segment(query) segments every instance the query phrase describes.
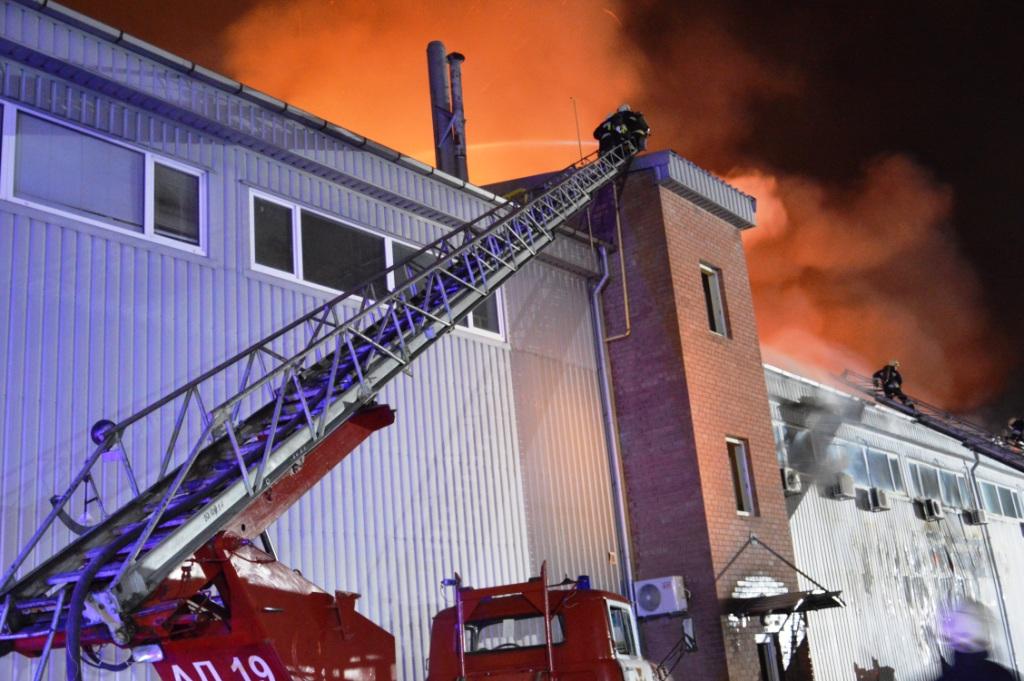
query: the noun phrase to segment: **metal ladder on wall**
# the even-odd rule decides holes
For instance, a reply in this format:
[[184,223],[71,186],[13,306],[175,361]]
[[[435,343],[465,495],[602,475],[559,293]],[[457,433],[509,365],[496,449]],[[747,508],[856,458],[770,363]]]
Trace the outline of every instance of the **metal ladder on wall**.
[[[71,615],[67,594],[78,582],[87,582],[89,625],[103,623],[116,644],[127,645],[131,636],[131,614],[184,561],[244,511],[265,491],[316,453],[316,446],[374,399],[376,394],[468,313],[554,240],[554,229],[589,203],[592,195],[627,167],[636,149],[628,142],[601,156],[591,155],[565,170],[548,189],[525,205],[504,204],[438,239],[370,281],[392,272],[405,279],[390,292],[375,291],[370,283],[335,298],[102,433],[102,441],[87,460],[0,580],[0,655],[12,639],[64,630]],[[99,494],[93,471],[101,457],[112,450],[120,453],[134,497],[93,527],[75,527],[66,510],[76,492],[95,501]],[[126,452],[128,443],[152,442],[152,433],[134,432],[160,423],[173,424],[160,443],[161,460],[155,482],[140,492]],[[51,556],[38,559],[44,537],[52,537],[58,518],[83,535]],[[210,409],[206,407],[217,387],[230,384],[236,392]],[[19,577],[31,557],[33,569]],[[52,634],[43,652],[44,662],[52,641]]]
[[871,398],[879,403],[908,415],[920,423],[936,431],[959,441],[970,450],[997,460],[1012,468],[1024,472],[1024,451],[1016,447],[1002,438],[994,435],[983,427],[968,420],[950,413],[936,406],[911,397],[912,406],[887,398],[882,390],[875,387],[871,378],[846,369],[838,378],[845,384],[858,392]]

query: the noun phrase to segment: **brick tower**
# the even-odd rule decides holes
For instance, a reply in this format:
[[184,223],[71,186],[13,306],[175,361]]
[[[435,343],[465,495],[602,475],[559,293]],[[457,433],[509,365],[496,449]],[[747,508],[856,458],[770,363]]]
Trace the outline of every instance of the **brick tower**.
[[[612,254],[611,278],[602,298],[607,336],[625,336],[607,342],[627,495],[636,580],[681,574],[690,593],[689,608],[698,650],[682,657],[674,673],[675,679],[752,681],[762,677],[762,655],[774,655],[779,641],[766,636],[760,618],[730,618],[730,597],[797,589],[795,572],[756,543],[744,548],[752,534],[791,562],[793,555],[772,430],[741,230],[753,226],[753,200],[669,151],[639,157],[624,181],[598,198],[591,218],[599,236],[617,244],[616,212],[620,221],[630,314],[627,320],[616,252]],[[641,627],[648,659],[659,661],[681,638],[682,621],[679,617],[644,618]],[[798,677],[795,663],[786,678]]]

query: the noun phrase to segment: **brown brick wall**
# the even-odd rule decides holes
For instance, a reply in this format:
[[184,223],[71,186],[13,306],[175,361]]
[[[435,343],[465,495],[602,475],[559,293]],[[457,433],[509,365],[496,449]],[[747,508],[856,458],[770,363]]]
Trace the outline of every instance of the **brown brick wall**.
[[[758,621],[740,629],[722,617],[721,600],[729,598],[739,578],[765,574],[796,588],[795,574],[760,548],[752,545],[723,573],[752,532],[792,561],[786,509],[780,484],[744,251],[738,230],[656,183],[649,171],[630,174],[621,197],[621,215],[632,324],[631,335],[608,345],[622,450],[637,579],[682,573],[692,594],[690,608],[700,652],[684,657],[675,673],[676,678],[751,681],[760,675],[753,634],[762,631]],[[737,514],[725,437],[729,435],[749,442],[759,514],[748,518]],[[727,339],[709,331],[699,267],[702,261],[721,269],[731,334]],[[641,626],[648,656],[657,662],[681,636],[678,618],[647,619]],[[618,264],[613,258],[612,277],[603,297],[607,334],[623,333],[626,324]],[[595,216],[599,236],[615,241],[611,196],[605,193]]]

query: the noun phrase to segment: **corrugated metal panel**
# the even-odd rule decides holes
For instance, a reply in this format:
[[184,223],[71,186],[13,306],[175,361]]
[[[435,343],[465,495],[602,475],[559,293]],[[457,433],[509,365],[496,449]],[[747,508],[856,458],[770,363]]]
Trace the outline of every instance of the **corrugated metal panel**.
[[536,573],[545,559],[553,576],[591,574],[595,588],[619,591],[618,567],[610,563],[609,552],[617,552],[609,475],[597,378],[587,280],[547,264],[531,263],[521,277],[508,282],[506,291],[516,406],[517,429],[522,459],[524,490],[529,521],[532,570]]
[[[338,137],[310,129],[308,116],[295,120],[284,115],[284,104],[247,88],[248,99],[230,93],[154,59],[148,58],[105,37],[76,28],[30,8],[5,0],[0,6],[0,35],[14,43],[56,58],[85,72],[125,86],[175,107],[279,147],[289,146],[291,152],[350,174],[398,197],[410,197],[428,208],[467,221],[489,206],[488,202],[439,180],[371,152],[354,149],[343,141],[353,135]],[[402,189],[409,182],[421,189],[412,195]],[[268,102],[280,113],[264,108]]]
[[[833,500],[814,484],[803,495],[787,499],[798,567],[829,587],[842,589],[848,608],[811,614],[809,639],[816,678],[827,680],[852,678],[855,666],[870,670],[877,665],[894,669],[896,678],[913,681],[934,678],[940,671],[935,629],[936,611],[958,594],[978,598],[999,614],[996,574],[1000,580],[1018,662],[1024,642],[1024,626],[1016,615],[1024,598],[1024,588],[1016,577],[1024,555],[1019,522],[995,516],[987,528],[965,525],[958,512],[950,510],[943,522],[927,523],[915,516],[911,499],[896,494],[892,512],[871,513],[863,509],[863,502]],[[958,443],[888,409],[868,404],[858,419],[846,419],[835,432],[838,437],[935,464],[948,470],[963,471],[975,458]],[[766,378],[774,420],[785,423],[800,411],[793,406],[851,396],[768,366]],[[1024,477],[995,462],[982,460],[978,476],[1020,489]],[[1009,649],[1001,630],[994,631],[996,657],[1004,664],[1009,663]],[[987,550],[986,531],[990,534],[995,563],[994,569]]]

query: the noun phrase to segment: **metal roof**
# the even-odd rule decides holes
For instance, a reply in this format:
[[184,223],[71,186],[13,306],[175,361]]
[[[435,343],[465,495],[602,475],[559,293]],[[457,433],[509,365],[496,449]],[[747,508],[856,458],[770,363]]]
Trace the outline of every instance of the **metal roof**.
[[635,159],[631,169],[654,169],[658,182],[707,211],[740,229],[745,229],[755,226],[756,199],[744,193],[708,171],[670,150],[665,150],[643,155]]

